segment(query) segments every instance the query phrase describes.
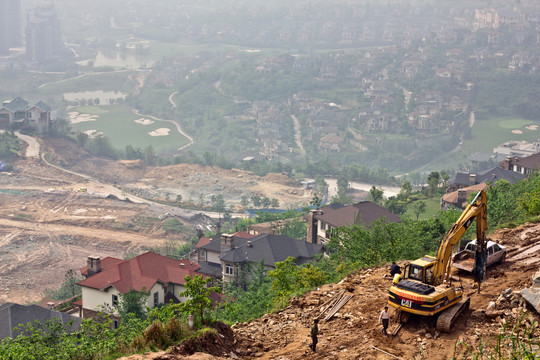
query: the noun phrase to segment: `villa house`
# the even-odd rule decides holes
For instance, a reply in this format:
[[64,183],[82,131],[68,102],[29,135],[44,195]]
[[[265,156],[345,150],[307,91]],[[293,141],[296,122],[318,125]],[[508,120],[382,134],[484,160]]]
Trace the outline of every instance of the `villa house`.
[[449,179],[447,193],[453,192],[459,189],[484,183],[491,182],[495,184],[502,179],[509,181],[511,184],[515,183],[519,180],[525,178],[525,175],[508,170],[503,169],[502,167],[498,166],[476,173],[471,173],[457,172],[454,178]]
[[283,261],[290,257],[295,258],[296,264],[303,264],[312,260],[316,254],[322,253],[323,250],[322,245],[309,243],[301,240],[297,240],[284,235],[268,234],[260,234],[247,240],[242,244],[234,244],[234,238],[223,234],[221,242],[224,254],[220,256],[223,272],[223,282],[230,282],[236,281],[242,273],[247,271],[250,265],[258,264],[262,261],[266,270],[271,270],[275,268],[275,263]]
[[31,106],[27,101],[20,97],[16,97],[14,100],[3,102],[0,108],[0,124],[11,124],[18,127],[36,129],[39,133],[43,133],[47,132],[51,124],[51,108],[46,104],[40,101]]
[[201,267],[200,271],[211,277],[221,279],[225,282],[234,281],[242,271],[246,270],[249,264],[257,263],[262,260],[266,269],[270,270],[274,268],[276,262],[284,261],[289,257],[294,257],[299,265],[312,259],[315,254],[322,252],[322,246],[318,244],[313,244],[281,235],[262,233],[255,235],[243,232],[239,232],[232,234],[220,234],[211,239],[202,237],[191,255],[191,259],[198,259]]
[[82,289],[82,317],[93,317],[104,308],[114,309],[118,304],[120,294],[126,294],[132,289],[138,291],[148,291],[149,295],[145,305],[152,308],[171,300],[176,303],[187,300],[178,296],[185,290],[184,284],[187,276],[193,277],[197,275],[207,277],[198,271],[201,267],[196,263],[186,260],[175,260],[152,252],[148,252],[128,260],[107,257],[102,260],[99,256],[88,256],[87,267],[81,268],[81,274],[87,278],[77,283]]
[[521,158],[517,157],[506,157],[505,160],[499,163],[504,169],[512,172],[522,174],[526,176],[540,169],[540,153],[539,153]]
[[364,201],[358,203],[346,206],[339,204],[332,204],[317,210],[313,210],[306,216],[308,222],[307,239],[307,243],[322,244],[330,240],[331,230],[335,228],[350,225],[359,224],[369,228],[375,220],[382,218],[389,222],[401,222],[400,216],[392,213],[383,207],[368,201]]
[[468,205],[468,199],[471,194],[476,194],[482,190],[486,190],[489,186],[485,183],[480,183],[478,184],[461,188],[455,191],[444,194],[441,198],[440,204],[441,210],[446,210],[450,208],[463,209]]

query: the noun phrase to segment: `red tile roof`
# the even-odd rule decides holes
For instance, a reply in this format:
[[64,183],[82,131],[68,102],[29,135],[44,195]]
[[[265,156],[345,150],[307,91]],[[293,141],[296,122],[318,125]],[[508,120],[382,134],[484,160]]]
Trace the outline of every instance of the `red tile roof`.
[[463,207],[467,205],[468,204],[468,200],[466,199],[462,204],[458,204],[458,193],[461,189],[461,191],[465,190],[467,193],[467,198],[471,193],[475,193],[481,190],[486,190],[489,186],[485,183],[482,183],[471,186],[462,188],[456,191],[445,194],[442,196],[442,200],[447,203],[455,204],[459,207]]
[[[106,270],[115,266],[120,263],[125,261],[126,260],[110,257],[106,257],[103,259],[101,259],[101,266],[102,270]],[[81,267],[81,274],[86,277],[87,275],[87,267],[83,267],[82,269]]]
[[243,231],[239,231],[231,235],[241,238],[248,239],[255,237],[256,235],[251,234]]
[[201,237],[198,242],[196,246],[196,248],[198,248],[208,244],[210,242],[211,238],[205,237]]
[[157,281],[165,284],[170,283],[182,285],[185,283],[185,277],[198,275],[205,277],[207,276],[197,272],[200,268],[199,264],[186,260],[175,260],[152,252],[148,252],[129,260],[122,260],[115,265],[83,280],[77,283],[78,285],[101,290],[113,286],[121,293],[126,293],[131,289],[138,291],[145,289],[150,290]]

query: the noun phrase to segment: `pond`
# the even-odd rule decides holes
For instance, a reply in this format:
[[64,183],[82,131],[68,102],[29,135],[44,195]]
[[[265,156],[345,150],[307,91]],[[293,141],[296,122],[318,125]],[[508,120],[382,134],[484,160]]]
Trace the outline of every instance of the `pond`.
[[95,99],[99,99],[99,103],[104,105],[110,103],[110,100],[124,99],[126,97],[126,93],[115,91],[108,91],[97,90],[93,91],[73,92],[64,93],[63,96],[65,100],[72,101],[81,100],[85,99],[86,100],[90,100],[94,101]]

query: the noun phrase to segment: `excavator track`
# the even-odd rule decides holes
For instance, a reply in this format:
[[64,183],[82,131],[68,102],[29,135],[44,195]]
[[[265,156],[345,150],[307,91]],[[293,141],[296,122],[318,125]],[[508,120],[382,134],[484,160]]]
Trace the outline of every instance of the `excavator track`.
[[463,311],[469,308],[470,298],[465,297],[455,305],[444,311],[439,315],[436,326],[437,330],[448,333],[456,320]]

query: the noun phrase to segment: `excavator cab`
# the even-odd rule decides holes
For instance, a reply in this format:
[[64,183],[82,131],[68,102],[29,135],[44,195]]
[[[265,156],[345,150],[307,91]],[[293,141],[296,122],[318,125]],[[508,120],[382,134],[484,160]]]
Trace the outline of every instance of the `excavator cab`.
[[416,260],[405,266],[403,277],[403,279],[407,279],[414,280],[421,282],[425,284],[431,284],[433,280],[433,275],[435,260],[434,258],[428,257],[427,256],[420,259]]

